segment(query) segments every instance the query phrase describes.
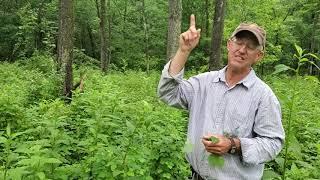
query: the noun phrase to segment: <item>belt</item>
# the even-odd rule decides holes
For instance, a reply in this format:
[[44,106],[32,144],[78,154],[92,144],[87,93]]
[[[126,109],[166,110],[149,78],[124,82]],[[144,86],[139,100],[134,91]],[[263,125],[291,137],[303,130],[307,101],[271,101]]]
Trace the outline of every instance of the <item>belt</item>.
[[190,166],[192,173],[192,180],[205,180],[191,167],[193,166]]

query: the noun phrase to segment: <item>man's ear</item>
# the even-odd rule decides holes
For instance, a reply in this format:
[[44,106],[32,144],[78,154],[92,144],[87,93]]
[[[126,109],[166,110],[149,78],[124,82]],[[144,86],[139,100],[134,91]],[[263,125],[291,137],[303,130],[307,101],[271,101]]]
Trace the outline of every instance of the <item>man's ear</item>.
[[255,64],[261,60],[262,60],[262,59],[264,56],[264,52],[263,51],[259,51],[259,52],[256,57]]
[[231,45],[231,41],[232,40],[228,39],[227,44],[227,50],[229,51]]

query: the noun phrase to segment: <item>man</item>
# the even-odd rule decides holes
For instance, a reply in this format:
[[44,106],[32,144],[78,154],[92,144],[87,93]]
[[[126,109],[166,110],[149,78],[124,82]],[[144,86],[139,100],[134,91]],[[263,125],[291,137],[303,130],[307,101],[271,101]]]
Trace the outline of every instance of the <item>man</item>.
[[[262,28],[255,24],[240,24],[233,33],[227,43],[228,55],[228,65],[219,71],[213,71],[205,73],[192,77],[188,80],[183,79],[184,66],[191,51],[198,44],[200,36],[200,28],[198,31],[195,26],[195,17],[191,14],[190,21],[190,28],[185,32],[180,35],[179,48],[174,57],[165,66],[158,87],[158,94],[162,100],[173,106],[187,109],[189,112],[188,139],[193,145],[193,151],[187,154],[187,160],[191,164],[193,171],[193,179],[217,179],[228,180],[251,179],[249,180],[261,179],[263,172],[265,162],[273,159],[281,150],[284,140],[284,131],[282,126],[280,105],[276,97],[270,88],[256,76],[254,70],[250,67],[260,60],[263,56],[265,48],[266,34]],[[224,163],[223,167],[214,166],[208,163],[208,156],[211,154],[221,155],[224,159]],[[208,139],[212,136],[218,138],[218,143],[213,143]]]

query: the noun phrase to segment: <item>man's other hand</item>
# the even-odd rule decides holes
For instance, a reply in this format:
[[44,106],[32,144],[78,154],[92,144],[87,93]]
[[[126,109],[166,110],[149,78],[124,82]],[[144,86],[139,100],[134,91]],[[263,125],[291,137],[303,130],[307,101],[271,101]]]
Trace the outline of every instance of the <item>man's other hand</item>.
[[[231,148],[231,141],[226,137],[222,135],[207,135],[202,138],[202,143],[204,144],[206,151],[214,154],[221,155],[226,154]],[[219,140],[215,143],[214,143],[209,139],[213,136],[215,137]]]

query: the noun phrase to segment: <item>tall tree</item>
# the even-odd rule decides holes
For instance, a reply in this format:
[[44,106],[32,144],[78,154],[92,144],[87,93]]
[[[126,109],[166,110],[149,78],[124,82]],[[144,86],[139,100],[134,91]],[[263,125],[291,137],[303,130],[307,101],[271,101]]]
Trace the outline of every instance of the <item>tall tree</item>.
[[148,25],[146,11],[145,0],[142,0],[141,3],[142,3],[141,5],[142,21],[144,32],[144,56],[145,56],[144,58],[146,62],[146,69],[148,74],[150,69],[149,48],[149,40]]
[[106,72],[108,68],[107,49],[107,37],[105,27],[106,8],[106,0],[100,0],[100,10],[99,8],[99,4],[98,0],[95,0],[96,3],[98,16],[100,20],[99,26],[100,32],[100,54],[101,68],[102,72]]
[[223,35],[224,23],[224,17],[226,4],[226,0],[216,0],[215,7],[214,17],[212,35],[211,44],[211,48],[209,64],[209,70],[216,70],[221,68],[222,64],[221,48]]
[[64,78],[63,95],[69,100],[71,100],[72,96],[73,80],[72,71],[73,49],[73,36],[74,28],[73,5],[73,0],[59,0],[59,25],[58,42],[58,46],[57,61],[58,69],[61,73]]
[[169,14],[168,25],[167,44],[167,60],[172,57],[177,50],[179,41],[179,36],[181,33],[181,28],[182,8],[182,4],[181,0],[169,0]]
[[124,4],[123,17],[122,32],[122,37],[124,41],[126,38],[126,31],[125,33],[126,29],[127,19],[128,10],[128,6],[127,3],[128,5],[128,0],[124,0]]
[[203,24],[202,29],[203,29],[202,31],[205,35],[205,37],[209,37],[209,18],[210,2],[209,0],[205,0],[203,3],[204,7],[203,5],[204,14],[205,12],[204,17]]
[[[312,31],[310,46],[310,51],[313,53],[315,53],[316,45],[316,36],[315,38],[316,34],[318,21],[318,14],[314,13],[312,15],[313,20]],[[311,63],[309,66],[309,74],[312,75],[316,72],[312,72],[314,71],[313,66]]]
[[108,52],[107,57],[108,61],[107,64],[108,62],[107,67],[108,67],[110,63],[112,58],[111,44],[112,40],[111,42],[112,33],[111,35],[112,22],[111,7],[111,0],[108,0],[107,4],[108,18],[108,36],[107,51]]

